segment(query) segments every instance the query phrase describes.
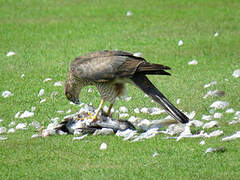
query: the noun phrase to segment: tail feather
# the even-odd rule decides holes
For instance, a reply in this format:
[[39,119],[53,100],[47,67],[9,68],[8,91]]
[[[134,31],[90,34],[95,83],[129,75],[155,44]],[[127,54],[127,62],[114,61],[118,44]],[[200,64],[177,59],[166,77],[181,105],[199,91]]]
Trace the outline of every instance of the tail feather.
[[137,70],[137,72],[140,72],[144,74],[159,75],[170,75],[170,73],[169,73],[164,70],[168,70],[172,69],[170,67],[159,64],[152,64],[147,62],[143,62],[145,63],[140,64]]
[[170,77],[171,74],[163,70],[159,70],[155,71],[144,71],[143,73],[147,75],[169,75]]
[[155,101],[163,107],[165,111],[169,113],[173,118],[182,123],[188,123],[189,119],[188,117],[179,110],[172,104],[169,101],[151,82],[144,74],[140,73],[136,73],[131,79],[142,91],[148,95]]

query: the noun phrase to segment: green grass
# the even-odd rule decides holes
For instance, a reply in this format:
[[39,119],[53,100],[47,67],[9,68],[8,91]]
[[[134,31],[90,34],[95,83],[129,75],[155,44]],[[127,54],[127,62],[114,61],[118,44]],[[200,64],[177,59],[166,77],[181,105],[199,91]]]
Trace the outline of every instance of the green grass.
[[[44,125],[48,125],[52,117],[63,117],[67,114],[57,114],[57,110],[67,110],[71,108],[73,113],[78,111],[78,107],[70,105],[63,94],[63,87],[56,87],[52,85],[57,81],[65,81],[70,62],[77,56],[93,51],[107,49],[116,49],[134,52],[142,52],[145,58],[152,62],[161,63],[172,67],[172,77],[150,77],[156,86],[175,104],[177,98],[182,99],[178,107],[188,112],[195,110],[197,114],[195,119],[200,119],[202,114],[208,114],[210,104],[217,99],[228,101],[235,110],[240,110],[239,78],[232,78],[233,71],[240,68],[240,23],[240,2],[236,0],[216,0],[208,1],[202,0],[194,1],[184,0],[158,1],[136,1],[92,0],[82,1],[71,0],[67,1],[59,0],[40,1],[32,0],[0,0],[0,93],[6,90],[12,91],[15,95],[7,98],[0,97],[0,116],[3,120],[0,126],[7,126],[11,121],[31,123],[34,119]],[[89,136],[83,141],[72,141],[72,136],[54,136],[45,138],[31,139],[31,135],[35,133],[33,129],[5,135],[9,138],[0,142],[0,179],[151,179],[240,179],[240,141],[222,142],[221,137],[205,139],[206,145],[200,147],[199,142],[203,139],[184,139],[178,142],[174,140],[164,140],[161,134],[152,139],[141,142],[126,142],[115,136]],[[135,115],[132,109],[137,108],[158,106],[150,102],[149,98],[142,98],[144,94],[134,87],[129,86],[128,94],[134,98],[127,103],[123,101],[116,103],[115,108],[124,105],[128,107],[131,114]],[[202,99],[208,90],[203,88],[204,84],[208,83],[217,80],[217,85],[210,89],[217,89],[226,91],[226,97]],[[224,130],[224,135],[230,135],[240,129],[239,125],[230,126],[226,123],[233,119],[232,115],[226,115],[219,121],[220,129]],[[97,106],[100,100],[96,92],[88,94],[86,88],[80,97],[81,101]],[[31,110],[32,105],[36,107],[35,117],[24,119],[14,119],[14,115],[19,111]],[[203,154],[208,147],[217,147],[225,146],[227,151],[223,153]],[[105,142],[109,145],[107,151],[99,151],[101,142]],[[199,64],[195,66],[190,66],[186,63],[193,59],[197,59]],[[137,116],[149,119],[159,119],[159,117],[142,114]],[[46,89],[43,97],[37,97],[40,88]],[[6,57],[8,51],[16,51],[16,56]],[[58,95],[54,98],[49,98],[52,91],[57,91]],[[127,10],[133,11],[133,16],[126,17]],[[176,46],[179,40],[183,40],[184,45],[180,47]],[[43,83],[42,81],[49,76],[53,81]],[[43,98],[48,98],[44,104],[38,102]],[[159,156],[152,158],[153,152],[158,152]],[[218,37],[213,36],[215,32],[220,32]],[[25,74],[25,78],[20,78],[21,74]]]

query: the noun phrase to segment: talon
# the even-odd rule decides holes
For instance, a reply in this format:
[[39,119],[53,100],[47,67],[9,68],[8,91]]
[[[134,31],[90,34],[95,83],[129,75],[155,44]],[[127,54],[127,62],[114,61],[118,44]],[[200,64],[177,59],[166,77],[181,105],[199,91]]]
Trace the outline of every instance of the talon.
[[88,118],[90,119],[94,119],[94,117],[91,112],[88,112],[88,116],[90,116]]
[[92,118],[92,122],[96,122],[97,120],[97,115],[94,115]]

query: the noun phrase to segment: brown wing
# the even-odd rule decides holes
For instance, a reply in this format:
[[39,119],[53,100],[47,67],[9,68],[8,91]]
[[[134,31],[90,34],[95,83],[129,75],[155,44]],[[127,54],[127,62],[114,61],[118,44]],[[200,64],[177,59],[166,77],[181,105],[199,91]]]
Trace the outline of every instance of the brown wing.
[[163,71],[171,68],[160,64],[152,64],[147,62],[144,58],[140,57],[136,57],[132,54],[127,52],[119,51],[98,51],[100,52],[95,52],[82,56],[78,57],[72,62],[71,67],[71,71],[74,76],[78,78],[91,80],[101,82],[111,80],[115,78],[132,77],[134,73],[152,74],[171,75],[165,71]]
[[101,81],[101,82],[110,80],[115,78],[126,77],[132,76],[136,71],[136,70],[141,63],[145,62],[145,59],[138,57],[133,56],[133,54],[125,52],[119,51],[99,51],[82,56],[78,57],[72,62],[71,67],[71,71],[74,76],[78,78],[92,80],[97,81]]
[[83,60],[86,59],[99,57],[103,57],[118,56],[124,56],[133,57],[133,58],[145,61],[145,59],[141,57],[137,57],[133,55],[133,54],[129,52],[119,51],[113,51],[106,50],[102,51],[92,52],[85,55],[80,56],[75,59],[75,61],[81,59]]

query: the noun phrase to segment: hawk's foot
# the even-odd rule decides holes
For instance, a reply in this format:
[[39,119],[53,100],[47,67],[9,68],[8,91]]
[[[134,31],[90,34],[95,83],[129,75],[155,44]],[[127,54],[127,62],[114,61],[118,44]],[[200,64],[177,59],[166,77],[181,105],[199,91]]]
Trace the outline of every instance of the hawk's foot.
[[88,112],[89,118],[90,119],[92,119],[92,122],[96,122],[98,120],[97,115],[96,113],[93,117],[92,113]]

